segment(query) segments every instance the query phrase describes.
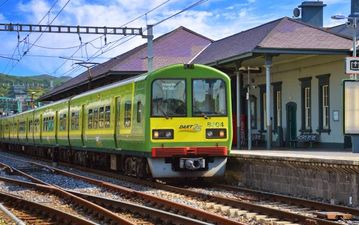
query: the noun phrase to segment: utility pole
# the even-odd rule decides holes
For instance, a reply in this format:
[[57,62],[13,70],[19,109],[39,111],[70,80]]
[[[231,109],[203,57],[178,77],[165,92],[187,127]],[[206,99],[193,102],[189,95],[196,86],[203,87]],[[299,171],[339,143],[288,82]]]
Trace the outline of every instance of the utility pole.
[[78,26],[56,25],[45,25],[23,24],[17,24],[7,23],[9,24],[0,23],[0,31],[17,32],[29,32],[52,33],[61,33],[84,34],[90,34],[113,35],[137,35],[142,36],[142,28],[115,27],[110,27],[102,26],[104,27],[94,26]]
[[142,28],[117,27],[95,26],[79,26],[57,25],[46,25],[24,24],[0,23],[0,31],[13,32],[29,32],[52,33],[79,34],[92,34],[107,35],[140,36],[143,38],[147,38],[148,44],[148,70],[149,72],[153,70],[153,25],[147,25],[147,35],[144,35]]
[[88,86],[88,90],[91,90],[92,86],[91,81],[92,83],[92,79],[91,68],[92,68],[100,63],[90,62],[77,62],[79,63],[74,63],[76,64],[84,67],[87,68],[88,72],[88,79],[89,81]]

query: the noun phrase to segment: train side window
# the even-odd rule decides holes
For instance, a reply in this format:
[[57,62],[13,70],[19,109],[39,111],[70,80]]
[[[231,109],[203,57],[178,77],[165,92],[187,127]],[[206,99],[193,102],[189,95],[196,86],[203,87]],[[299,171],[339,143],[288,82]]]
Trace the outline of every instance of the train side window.
[[33,122],[31,119],[29,122],[29,132],[33,132]]
[[110,128],[110,122],[111,108],[110,106],[106,106],[105,109],[105,128]]
[[142,119],[142,110],[143,106],[140,100],[139,102],[138,100],[137,105],[137,123],[140,123]]
[[47,122],[47,118],[46,116],[43,120],[43,129],[41,130],[46,131],[47,131],[47,124],[48,126]]
[[66,117],[67,117],[66,113],[62,113],[64,114],[60,114],[60,119],[59,130],[61,131],[65,131],[66,129]]
[[129,128],[131,125],[131,101],[126,101],[125,103],[124,118],[124,127]]
[[49,117],[48,122],[48,131],[53,131],[54,129],[54,117]]
[[98,128],[98,123],[99,117],[98,108],[95,108],[93,112],[94,112],[93,115],[94,119],[93,117],[93,128],[96,129]]
[[104,126],[104,115],[105,117],[104,112],[104,107],[100,107],[99,110],[99,128],[103,128]]
[[22,132],[20,133],[25,132],[25,122],[19,122],[19,132]]
[[93,114],[93,110],[91,109],[89,109],[88,112],[88,128],[91,129],[92,129]]
[[79,111],[74,111],[76,112],[72,112],[71,117],[71,130],[78,130],[79,128]]

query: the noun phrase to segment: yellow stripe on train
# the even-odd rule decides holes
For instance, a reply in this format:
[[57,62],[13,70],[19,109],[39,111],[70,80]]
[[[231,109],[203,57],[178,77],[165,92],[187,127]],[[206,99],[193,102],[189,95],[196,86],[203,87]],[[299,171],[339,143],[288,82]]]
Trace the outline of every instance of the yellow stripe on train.
[[[206,139],[206,129],[217,129],[221,128],[225,129],[228,128],[228,117],[197,117],[187,118],[173,117],[168,119],[164,118],[150,118],[150,126],[151,130],[164,129],[174,129],[174,138],[171,142],[209,142],[228,141],[228,134],[225,138],[217,139]],[[167,142],[170,140],[158,139],[154,139],[151,135],[151,142]]]

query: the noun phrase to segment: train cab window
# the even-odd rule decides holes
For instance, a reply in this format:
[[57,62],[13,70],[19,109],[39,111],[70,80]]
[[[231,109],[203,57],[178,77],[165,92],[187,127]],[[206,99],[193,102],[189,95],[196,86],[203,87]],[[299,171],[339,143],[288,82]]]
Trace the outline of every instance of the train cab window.
[[124,127],[127,128],[131,126],[131,105],[132,107],[131,101],[127,101],[125,102],[124,119]]
[[65,131],[67,126],[66,127],[67,122],[66,117],[67,119],[67,114],[65,113],[61,114],[60,114],[59,129],[61,131]]
[[94,112],[93,115],[93,128],[96,129],[98,128],[98,124],[99,118],[98,108],[95,108],[93,112]]
[[183,117],[187,115],[186,98],[186,83],[184,79],[158,79],[153,82],[152,87],[151,115],[158,117]]
[[192,90],[193,96],[192,103],[192,107],[193,116],[223,116],[227,115],[226,98],[226,89],[225,82],[220,79],[194,79],[192,85]]
[[105,128],[110,128],[110,120],[111,112],[111,108],[110,106],[106,106],[105,109]]
[[99,125],[98,123],[99,128],[103,128],[104,126],[104,107],[100,107],[99,110]]
[[137,123],[140,123],[142,119],[142,110],[143,106],[140,100],[139,102],[138,100],[137,105]]
[[74,111],[76,112],[72,112],[71,117],[71,130],[78,130],[79,128],[79,111]]
[[92,127],[93,123],[93,111],[94,110],[90,109],[88,111],[88,128],[91,129],[92,129],[93,125]]

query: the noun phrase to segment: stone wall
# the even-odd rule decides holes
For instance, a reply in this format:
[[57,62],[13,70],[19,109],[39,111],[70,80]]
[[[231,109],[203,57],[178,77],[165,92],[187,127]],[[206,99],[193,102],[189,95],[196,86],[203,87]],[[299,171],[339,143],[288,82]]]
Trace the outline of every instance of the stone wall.
[[260,190],[282,194],[290,195],[322,201],[323,200],[330,203],[341,204],[351,206],[359,206],[359,198],[358,194],[359,180],[359,170],[358,166],[354,166],[333,164],[294,161],[253,159],[235,158],[230,158],[227,167],[227,177],[232,180],[244,186]]

